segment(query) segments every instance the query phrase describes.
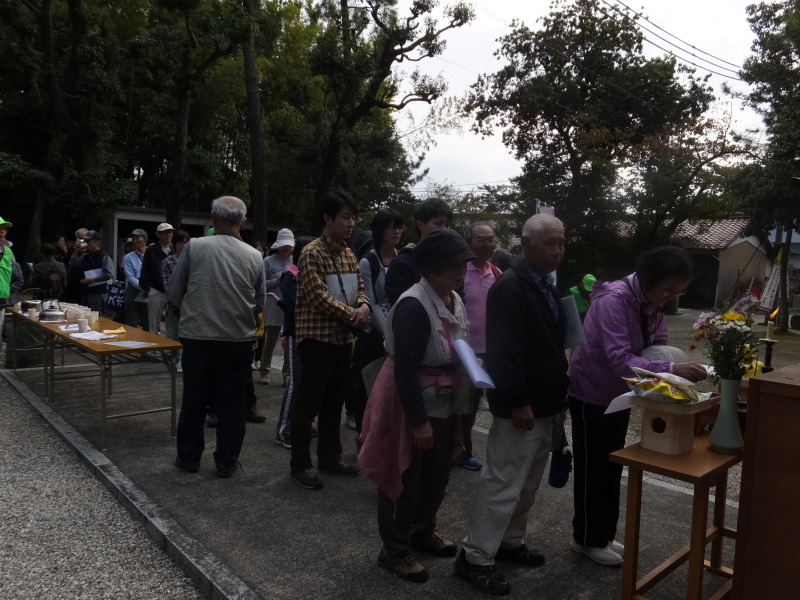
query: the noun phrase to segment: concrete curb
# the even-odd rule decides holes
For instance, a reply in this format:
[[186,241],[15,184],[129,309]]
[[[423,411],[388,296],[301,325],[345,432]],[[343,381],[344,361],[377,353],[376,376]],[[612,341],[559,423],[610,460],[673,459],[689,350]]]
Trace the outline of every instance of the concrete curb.
[[76,453],[123,507],[143,526],[147,534],[184,572],[204,596],[213,600],[262,600],[259,595],[167,513],[156,504],[113,463],[46,403],[10,370],[0,370],[1,374],[6,380]]

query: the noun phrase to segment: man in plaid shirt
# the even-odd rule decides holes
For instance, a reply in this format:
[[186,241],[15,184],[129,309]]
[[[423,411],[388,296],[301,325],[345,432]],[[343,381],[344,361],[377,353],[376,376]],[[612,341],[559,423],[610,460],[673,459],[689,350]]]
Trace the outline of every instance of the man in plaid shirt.
[[342,462],[340,433],[341,417],[356,330],[369,328],[371,321],[371,309],[358,268],[357,260],[347,243],[354,229],[357,209],[353,198],[347,193],[331,192],[321,200],[320,209],[325,225],[321,236],[303,248],[298,264],[298,283],[296,307],[296,336],[302,371],[292,418],[291,479],[306,489],[320,489],[323,485],[317,470],[313,469],[310,452],[312,420],[318,415],[318,439],[317,454],[319,471],[336,475],[357,476],[358,468]]

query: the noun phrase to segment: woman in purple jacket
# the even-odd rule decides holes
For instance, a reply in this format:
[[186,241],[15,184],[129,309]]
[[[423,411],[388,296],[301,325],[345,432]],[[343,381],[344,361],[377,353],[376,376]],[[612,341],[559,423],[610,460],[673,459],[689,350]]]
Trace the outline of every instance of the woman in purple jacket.
[[633,376],[630,365],[656,372],[670,372],[695,382],[706,378],[706,369],[694,362],[676,363],[649,360],[640,356],[645,347],[667,343],[667,325],[661,307],[684,293],[692,278],[692,259],[686,251],[677,247],[665,246],[648,251],[639,258],[636,272],[618,281],[607,283],[596,282],[591,296],[592,302],[584,323],[586,342],[577,348],[571,360],[569,394],[575,464],[574,477],[574,508],[572,549],[603,565],[616,566],[622,563],[623,546],[615,541],[618,518],[622,466],[609,462],[609,454],[624,447],[629,419],[630,410],[604,414],[612,399],[629,390],[622,378]]

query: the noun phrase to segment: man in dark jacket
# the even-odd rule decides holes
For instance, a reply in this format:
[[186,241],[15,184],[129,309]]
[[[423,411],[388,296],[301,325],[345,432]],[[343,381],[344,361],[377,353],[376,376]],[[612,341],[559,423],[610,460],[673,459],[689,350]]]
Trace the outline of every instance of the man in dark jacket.
[[495,566],[495,560],[504,560],[528,566],[538,566],[544,562],[544,554],[526,546],[524,539],[529,511],[533,504],[550,452],[553,416],[562,412],[568,383],[566,358],[564,352],[564,319],[550,273],[556,270],[563,258],[565,237],[562,221],[550,215],[538,214],[524,224],[521,242],[523,256],[490,287],[487,300],[486,345],[487,370],[498,387],[489,391],[488,398],[493,418],[487,444],[487,458],[473,505],[467,534],[454,567],[456,574],[468,580],[480,591],[498,595],[509,593],[510,585]]
[[[421,279],[421,273],[412,253],[416,244],[407,244],[392,261],[387,270],[385,282],[385,292],[390,305],[394,304],[402,294]],[[449,228],[453,215],[452,209],[445,201],[438,198],[428,198],[418,205],[414,212],[415,223],[420,233],[420,240],[427,236],[432,231]]]
[[156,334],[160,334],[160,326],[167,301],[167,296],[164,289],[162,275],[162,261],[174,251],[172,247],[173,227],[167,223],[158,224],[156,235],[158,242],[147,247],[143,256],[139,281],[141,289],[147,294],[149,331]]
[[108,283],[113,280],[114,272],[114,262],[110,255],[102,249],[102,238],[98,232],[90,230],[83,237],[83,242],[87,245],[80,262],[80,270],[83,276],[80,280],[82,291],[82,303],[105,317],[105,304],[107,297],[107,291]]

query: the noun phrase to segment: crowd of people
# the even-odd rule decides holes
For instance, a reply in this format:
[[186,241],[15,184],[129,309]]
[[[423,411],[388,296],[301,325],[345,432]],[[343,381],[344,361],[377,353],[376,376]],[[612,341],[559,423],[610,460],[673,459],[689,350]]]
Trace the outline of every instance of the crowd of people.
[[[147,246],[147,232],[138,228],[130,233],[130,250],[123,259],[126,324],[158,332],[164,314],[167,335],[182,341],[183,400],[178,424],[176,466],[191,473],[200,470],[207,426],[216,427],[215,467],[219,478],[236,474],[247,422],[264,423],[265,419],[255,408],[254,372],[262,385],[285,385],[275,431],[275,444],[290,449],[288,478],[308,491],[324,488],[324,477],[366,475],[378,485],[377,532],[382,543],[377,564],[407,581],[424,583],[430,575],[416,554],[454,557],[453,571],[484,593],[506,595],[511,587],[495,563],[510,562],[534,568],[546,562],[543,553],[525,542],[528,521],[551,449],[554,425],[567,411],[571,417],[575,460],[572,550],[602,565],[619,566],[625,550],[617,540],[621,468],[609,461],[609,454],[624,446],[629,411],[605,415],[605,408],[624,388],[631,365],[699,381],[707,376],[700,364],[655,361],[642,357],[644,348],[665,343],[667,334],[662,306],[682,295],[692,278],[692,260],[683,249],[661,247],[641,255],[634,273],[618,281],[602,282],[588,275],[572,293],[585,301],[581,311],[586,341],[569,356],[565,349],[566,309],[552,279],[565,254],[565,224],[553,215],[535,214],[523,224],[519,257],[499,252],[491,223],[471,223],[463,237],[451,229],[452,209],[436,197],[419,203],[413,216],[420,241],[400,247],[405,228],[398,212],[385,206],[376,212],[369,229],[354,237],[358,208],[349,194],[331,191],[319,204],[323,228],[320,237],[295,237],[290,229],[281,229],[267,256],[265,244],[246,244],[241,237],[247,210],[243,201],[228,195],[212,201],[212,235],[190,240],[187,233],[163,222],[156,229],[157,243]],[[97,303],[114,271],[97,232],[78,230],[73,252],[57,244],[45,245],[42,262],[59,264],[64,295],[80,288],[82,297]],[[446,494],[450,471],[457,466],[479,473],[465,537],[459,545],[437,529],[437,513]],[[462,363],[465,342],[495,382],[486,397],[492,416],[485,456],[475,457],[471,434],[483,392],[472,385]],[[0,295],[8,297],[13,268],[4,236],[12,223],[0,221]],[[357,465],[344,461],[341,436],[344,411],[346,425],[356,431]],[[285,354],[280,380],[271,374],[272,359],[279,340]],[[49,279],[50,267],[45,266],[38,277]],[[315,462],[312,457],[312,437],[317,436]]]

